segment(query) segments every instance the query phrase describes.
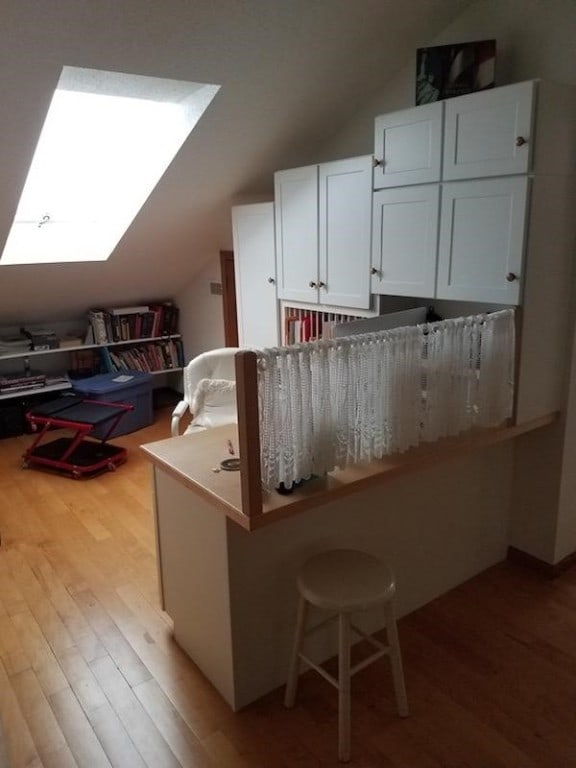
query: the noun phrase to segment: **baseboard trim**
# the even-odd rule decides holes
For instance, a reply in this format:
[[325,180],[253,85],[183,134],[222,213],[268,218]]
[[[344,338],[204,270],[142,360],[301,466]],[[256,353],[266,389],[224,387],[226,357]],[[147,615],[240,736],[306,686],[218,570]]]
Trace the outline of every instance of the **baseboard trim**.
[[507,552],[507,558],[509,561],[519,563],[531,568],[551,579],[557,577],[576,564],[576,551],[560,560],[558,563],[552,564],[542,560],[530,554],[509,545]]

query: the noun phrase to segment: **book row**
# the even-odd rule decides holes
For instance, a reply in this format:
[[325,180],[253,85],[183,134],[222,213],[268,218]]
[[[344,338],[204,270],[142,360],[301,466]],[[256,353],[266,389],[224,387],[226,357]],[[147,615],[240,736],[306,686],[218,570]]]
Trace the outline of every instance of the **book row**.
[[101,350],[104,372],[113,372],[125,370],[135,370],[145,372],[154,372],[184,367],[184,355],[182,343],[180,339],[170,340],[122,349],[110,350],[105,347]]
[[144,338],[150,338],[173,335],[178,333],[178,307],[170,302],[113,309],[93,309],[88,312],[89,327],[86,343],[105,344]]
[[336,325],[349,322],[358,318],[354,316],[337,313],[312,311],[308,310],[296,310],[291,308],[284,318],[284,344],[288,345],[323,339],[334,339],[334,329]]

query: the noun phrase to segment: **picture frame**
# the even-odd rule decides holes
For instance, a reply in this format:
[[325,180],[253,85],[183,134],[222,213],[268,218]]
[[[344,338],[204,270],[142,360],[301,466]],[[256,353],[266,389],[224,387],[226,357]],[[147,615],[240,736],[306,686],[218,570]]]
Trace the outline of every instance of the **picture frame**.
[[421,48],[417,49],[415,103],[419,105],[491,88],[495,86],[496,39]]

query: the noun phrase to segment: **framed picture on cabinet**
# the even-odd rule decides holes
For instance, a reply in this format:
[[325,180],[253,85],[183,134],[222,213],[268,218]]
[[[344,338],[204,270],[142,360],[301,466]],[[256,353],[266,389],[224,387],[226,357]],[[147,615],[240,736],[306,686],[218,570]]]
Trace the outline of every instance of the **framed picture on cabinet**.
[[431,47],[417,49],[416,74],[416,105],[428,103],[491,88],[495,85],[496,40],[485,40],[472,42]]

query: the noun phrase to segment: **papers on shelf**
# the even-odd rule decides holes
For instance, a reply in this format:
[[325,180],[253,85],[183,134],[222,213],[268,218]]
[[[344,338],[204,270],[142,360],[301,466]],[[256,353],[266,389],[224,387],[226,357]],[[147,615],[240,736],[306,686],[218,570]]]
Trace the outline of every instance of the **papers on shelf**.
[[40,372],[32,371],[28,376],[24,374],[4,374],[0,376],[0,394],[27,392],[35,390],[41,390],[46,387],[59,388],[65,388],[70,385],[69,377],[65,374],[48,376]]
[[23,336],[10,337],[0,338],[0,356],[5,355],[23,353],[30,350],[30,340]]
[[68,375],[64,374],[59,375],[49,376],[46,379],[46,386],[71,385],[71,383]]

